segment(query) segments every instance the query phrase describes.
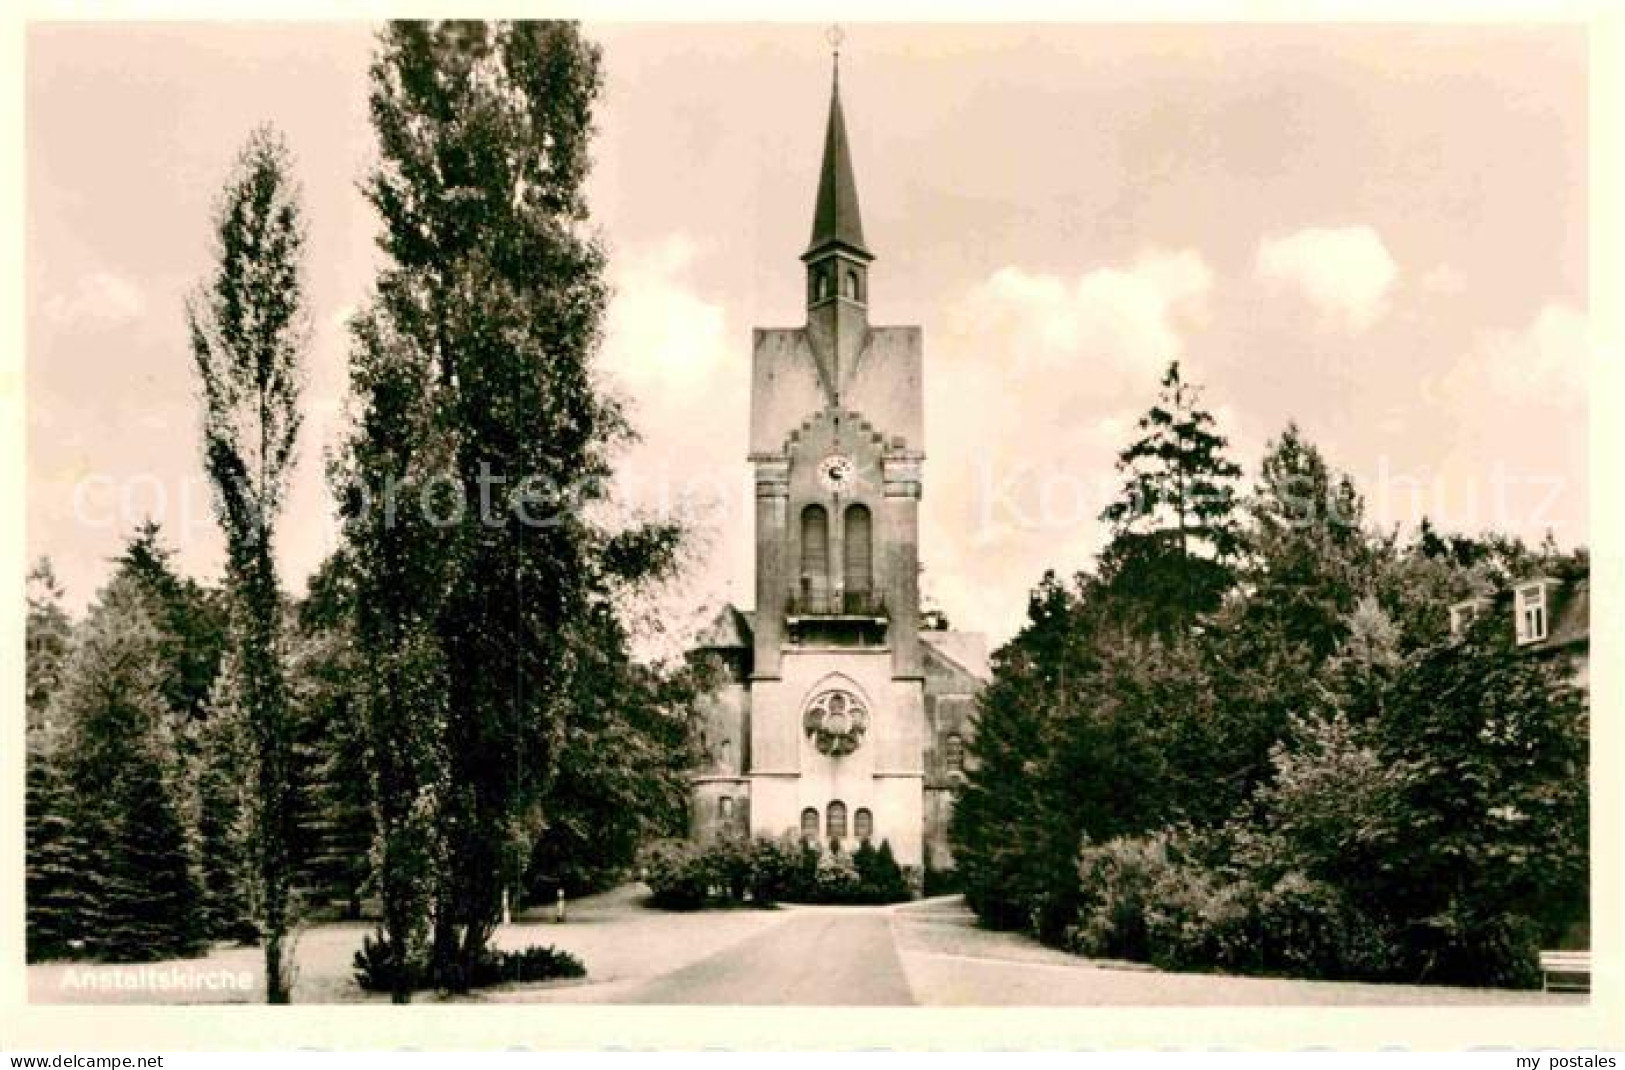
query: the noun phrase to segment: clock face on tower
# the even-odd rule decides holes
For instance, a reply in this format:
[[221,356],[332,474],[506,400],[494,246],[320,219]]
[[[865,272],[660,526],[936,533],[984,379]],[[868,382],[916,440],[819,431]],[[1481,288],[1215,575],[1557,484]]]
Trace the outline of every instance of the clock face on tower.
[[849,488],[855,474],[855,467],[850,459],[837,453],[825,458],[819,465],[818,471],[821,481],[828,490],[837,493]]

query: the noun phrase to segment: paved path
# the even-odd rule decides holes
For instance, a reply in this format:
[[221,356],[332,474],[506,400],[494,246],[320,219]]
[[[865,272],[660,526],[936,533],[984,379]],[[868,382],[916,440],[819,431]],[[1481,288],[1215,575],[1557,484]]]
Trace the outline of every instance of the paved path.
[[[481,1002],[697,1004],[1020,1006],[1288,1006],[1585,1005],[1586,995],[1164,973],[1124,963],[1092,962],[1043,946],[1020,934],[982,930],[957,896],[889,907],[790,907],[774,910],[710,910],[676,914],[645,907],[641,889],[625,889],[572,904],[567,924],[551,924],[551,910],[499,929],[495,940],[506,949],[549,943],[579,955],[591,971],[585,980],[499,986],[465,997]],[[139,1003],[260,1002],[260,951],[220,947],[203,957],[136,968],[53,962],[28,966],[29,999],[49,1003]],[[330,1003],[388,999],[360,992],[352,979],[351,960],[370,924],[348,923],[312,927],[297,943],[296,1003]],[[162,977],[225,973],[250,979],[244,988],[85,985],[80,976],[132,973],[147,969]]]
[[893,938],[889,916],[881,911],[843,912],[791,911],[782,922],[736,945],[615,997],[616,1002],[657,1004],[902,1005],[914,1003]]

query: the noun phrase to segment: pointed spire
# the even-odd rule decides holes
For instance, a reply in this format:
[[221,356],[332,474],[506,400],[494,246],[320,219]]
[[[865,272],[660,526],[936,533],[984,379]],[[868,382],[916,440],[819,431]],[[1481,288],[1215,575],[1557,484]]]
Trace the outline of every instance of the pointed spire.
[[837,46],[823,158],[811,238],[804,260],[832,245],[839,245],[866,258],[870,257],[864,241],[857,193],[839,93],[839,55]]

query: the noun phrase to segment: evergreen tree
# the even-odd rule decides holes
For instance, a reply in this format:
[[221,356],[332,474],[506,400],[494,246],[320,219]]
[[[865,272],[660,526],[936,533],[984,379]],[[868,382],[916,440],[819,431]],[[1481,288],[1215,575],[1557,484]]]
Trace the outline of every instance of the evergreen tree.
[[1334,473],[1319,451],[1293,423],[1267,446],[1257,485],[1248,504],[1248,617],[1285,633],[1305,645],[1316,661],[1329,655],[1344,638],[1347,617],[1362,594],[1370,592],[1373,558],[1364,530],[1364,502],[1348,476]]
[[368,857],[373,831],[364,737],[354,682],[359,672],[354,643],[353,577],[343,553],[330,557],[310,580],[306,597],[298,607],[290,669],[291,689],[295,711],[296,759],[300,788],[295,856],[301,888],[317,903],[342,902],[346,917],[358,918],[369,869]]
[[49,559],[42,556],[30,571],[27,580],[26,653],[26,706],[28,728],[45,728],[47,711],[51,698],[60,687],[62,670],[72,637],[71,623],[62,605],[64,594]]
[[1080,815],[1071,814],[1059,829],[1049,821],[1048,784],[1037,776],[1047,755],[1048,722],[1055,709],[1055,694],[1065,679],[1069,648],[1077,639],[1075,598],[1051,572],[1029,596],[1028,623],[1012,641],[995,653],[993,679],[982,695],[968,749],[967,775],[951,813],[950,830],[956,868],[962,877],[967,900],[985,922],[1005,929],[1029,926],[1032,907],[1052,889],[1065,885],[1081,832]]
[[28,962],[67,957],[83,948],[89,911],[81,862],[86,847],[71,817],[70,799],[64,790],[55,747],[45,741],[31,739],[27,752],[26,813],[26,934]]
[[1182,379],[1178,361],[1173,361],[1162,378],[1159,399],[1137,424],[1142,435],[1119,454],[1117,466],[1124,479],[1120,499],[1107,507],[1100,518],[1112,525],[1112,539],[1100,558],[1100,577],[1144,627],[1159,632],[1184,629],[1199,615],[1213,611],[1233,581],[1234,560],[1240,548],[1234,486],[1241,469],[1223,454],[1228,441],[1217,432],[1212,414],[1198,407],[1200,390]]
[[148,601],[150,617],[160,632],[162,667],[161,689],[176,721],[196,720],[205,714],[226,641],[227,614],[218,593],[204,588],[191,578],[180,575],[174,564],[174,552],[165,542],[160,524],[150,519],[139,526],[115,564],[137,581]]
[[222,663],[205,718],[188,726],[190,765],[190,815],[203,892],[207,929],[212,938],[245,940],[258,937],[255,887],[252,819],[252,744],[240,698],[239,670],[235,656],[228,652]]
[[67,783],[96,786],[75,795],[68,817],[82,846],[80,889],[86,904],[82,922],[87,951],[95,956],[122,960],[159,958],[192,953],[201,946],[204,918],[181,811],[174,745],[161,688],[162,639],[149,618],[145,595],[133,577],[121,571],[104,591],[80,632],[56,707],[64,726],[62,767]]
[[281,605],[274,556],[275,522],[283,504],[299,423],[300,353],[304,343],[302,257],[304,232],[297,190],[292,186],[290,156],[279,134],[264,127],[252,134],[226,187],[215,219],[216,263],[212,278],[188,305],[187,317],[204,406],[204,457],[227,547],[227,575],[231,606],[231,639],[240,670],[240,692],[252,745],[254,843],[269,1003],[288,1002],[291,964],[284,960],[284,944],[292,916],[293,762],[290,720],[282,662]]
[[1585,917],[1588,903],[1588,716],[1584,699],[1556,664],[1527,656],[1503,637],[1481,630],[1462,642],[1447,642],[1411,654],[1396,677],[1375,732],[1377,754],[1395,773],[1406,833],[1384,861],[1386,903],[1408,926],[1406,945],[1415,977],[1443,983],[1526,983],[1535,967],[1535,951],[1557,938],[1566,924]]

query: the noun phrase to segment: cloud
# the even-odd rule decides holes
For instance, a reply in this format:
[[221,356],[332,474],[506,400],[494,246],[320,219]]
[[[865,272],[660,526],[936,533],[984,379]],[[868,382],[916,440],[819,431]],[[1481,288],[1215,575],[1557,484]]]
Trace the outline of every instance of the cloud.
[[1421,279],[1421,286],[1424,292],[1441,296],[1455,296],[1466,292],[1467,281],[1464,275],[1452,265],[1441,263],[1427,272]]
[[1167,361],[1186,354],[1188,337],[1205,321],[1215,276],[1199,251],[1150,250],[1129,263],[1100,265],[1072,277],[1006,265],[971,288],[938,332],[928,333],[926,358],[927,490],[922,508],[923,588],[958,623],[988,630],[999,641],[1019,627],[1029,590],[1047,567],[1068,571],[1089,565],[1103,533],[1097,515],[1119,488],[1113,460],[1153,395]]
[[1398,267],[1378,234],[1368,226],[1338,228],[1308,228],[1283,237],[1263,239],[1256,258],[1256,272],[1265,282],[1298,291],[1326,320],[1356,332],[1367,330],[1387,312],[1387,300],[1398,275]]
[[61,325],[89,322],[96,324],[115,324],[130,321],[140,316],[145,307],[145,299],[140,289],[131,281],[112,272],[97,271],[80,277],[70,292],[53,294],[44,301],[43,310],[49,321]]
[[659,408],[673,393],[684,399],[705,395],[722,368],[727,353],[723,336],[725,317],[722,306],[704,300],[694,292],[687,278],[699,252],[695,244],[686,234],[674,233],[653,246],[625,254],[617,263],[613,281],[614,295],[607,313],[602,368],[631,391]]
[[1534,392],[1547,393],[1558,392],[1574,398],[1585,393],[1594,352],[1587,315],[1563,303],[1547,303],[1524,330],[1492,332],[1484,336],[1478,348],[1461,371],[1484,375],[1495,392],[1507,398],[1519,398]]
[[669,641],[683,638],[688,616],[711,614],[724,598],[748,606],[753,503],[745,457],[749,390],[748,337],[732,338],[723,307],[697,291],[694,274],[703,250],[687,235],[673,232],[653,244],[617,251],[611,281],[613,296],[607,313],[599,369],[607,387],[625,400],[627,414],[640,439],[617,459],[616,497],[629,514],[683,521],[690,529],[691,564],[680,585],[650,593],[636,611],[642,653],[670,654]]
[[1149,252],[1129,267],[1101,267],[1073,279],[1006,266],[975,288],[962,308],[962,319],[1001,339],[1005,352],[1034,371],[1105,362],[1115,370],[1133,371],[1160,365],[1178,355],[1183,345],[1177,327],[1182,318],[1201,318],[1213,277],[1203,258],[1193,250]]

